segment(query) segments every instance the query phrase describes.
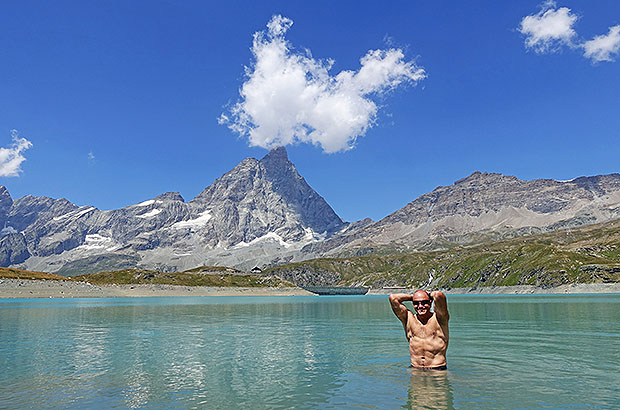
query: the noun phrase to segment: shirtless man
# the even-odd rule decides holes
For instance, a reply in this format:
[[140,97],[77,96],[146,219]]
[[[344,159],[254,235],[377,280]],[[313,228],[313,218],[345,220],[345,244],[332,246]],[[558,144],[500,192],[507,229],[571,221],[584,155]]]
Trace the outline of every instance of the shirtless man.
[[[446,297],[441,291],[434,291],[430,294],[424,290],[418,290],[412,294],[390,294],[389,299],[393,312],[402,322],[409,345],[412,367],[422,369],[447,370],[446,354],[449,340],[449,331],[448,326],[449,316]],[[404,305],[404,301],[412,301],[415,314]],[[434,302],[434,313],[430,311],[432,302]]]

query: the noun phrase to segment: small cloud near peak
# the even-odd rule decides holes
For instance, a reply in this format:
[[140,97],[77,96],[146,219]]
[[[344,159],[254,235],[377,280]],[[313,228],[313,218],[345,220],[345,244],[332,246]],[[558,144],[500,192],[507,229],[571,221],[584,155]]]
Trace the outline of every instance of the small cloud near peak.
[[13,128],[10,132],[13,143],[8,148],[0,147],[0,176],[5,177],[16,177],[22,172],[21,165],[26,159],[23,155],[23,152],[32,147],[32,143],[26,139],[19,136],[19,132]]

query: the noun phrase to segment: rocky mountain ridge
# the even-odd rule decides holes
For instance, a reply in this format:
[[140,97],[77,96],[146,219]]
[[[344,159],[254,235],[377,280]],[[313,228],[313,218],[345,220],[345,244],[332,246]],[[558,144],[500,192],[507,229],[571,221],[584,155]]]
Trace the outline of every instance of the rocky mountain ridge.
[[261,159],[248,158],[216,180],[188,203],[178,192],[170,192],[122,209],[103,211],[91,206],[78,207],[65,199],[27,196],[14,201],[4,186],[0,188],[0,265],[65,274],[135,267],[165,271],[180,271],[204,265],[230,266],[246,270],[257,265],[262,267],[326,256],[439,249],[466,244],[587,225],[620,218],[620,174],[615,174],[560,181],[545,179],[526,181],[500,174],[476,172],[448,186],[442,186],[421,196],[395,212],[376,222],[368,219],[351,223],[344,222],[320,195],[311,188],[289,160],[285,148],[276,148]]
[[448,186],[442,186],[418,198],[390,215],[351,234],[337,236],[321,243],[309,245],[306,250],[325,255],[355,252],[362,253],[376,250],[388,246],[399,251],[441,249],[456,244],[465,244],[578,227],[620,218],[620,174],[616,174],[577,178],[569,181],[560,181],[545,179],[526,181],[500,174],[476,172]]
[[316,193],[298,173],[288,158],[284,147],[271,150],[261,161],[250,157],[215,181],[195,198],[186,203],[179,193],[173,192],[166,193],[149,200],[117,210],[102,211],[91,206],[78,207],[66,200],[29,196],[13,201],[5,188],[0,189],[0,221],[4,227],[3,236],[0,240],[0,256],[5,256],[2,264],[51,272],[62,271],[63,266],[71,264],[73,269],[82,261],[87,265],[95,259],[101,264],[101,254],[112,261],[122,260],[125,265],[134,258],[138,266],[164,270],[181,270],[209,264],[224,264],[248,268],[255,264],[269,263],[285,254],[294,252],[304,244],[323,239],[346,226],[321,196]]

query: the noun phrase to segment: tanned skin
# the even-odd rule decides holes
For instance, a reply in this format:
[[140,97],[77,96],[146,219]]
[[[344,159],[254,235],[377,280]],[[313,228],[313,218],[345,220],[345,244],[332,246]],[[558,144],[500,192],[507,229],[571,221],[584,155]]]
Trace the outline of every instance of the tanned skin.
[[[403,325],[408,342],[411,358],[411,366],[415,368],[428,369],[439,368],[446,365],[446,352],[448,347],[449,337],[448,323],[449,319],[446,296],[440,291],[434,291],[430,293],[424,290],[418,290],[412,294],[391,294],[389,298],[392,309]],[[413,302],[415,313],[411,311],[403,304],[407,301]],[[431,303],[434,303],[434,312],[431,311]]]

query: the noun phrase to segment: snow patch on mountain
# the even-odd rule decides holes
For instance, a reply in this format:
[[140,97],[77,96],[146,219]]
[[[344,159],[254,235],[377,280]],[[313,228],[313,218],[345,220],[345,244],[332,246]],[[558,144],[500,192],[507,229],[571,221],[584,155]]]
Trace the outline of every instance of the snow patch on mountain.
[[260,242],[265,241],[274,241],[286,248],[292,247],[292,245],[283,240],[281,236],[273,232],[270,232],[260,237],[256,238],[251,241],[247,243],[243,241],[235,245],[232,249],[237,249],[254,245]]
[[156,203],[160,203],[163,202],[163,201],[151,199],[131,206],[129,207],[143,207],[152,205]]
[[157,209],[157,208],[150,211],[140,215],[136,215],[137,218],[149,218],[154,216],[157,215],[162,212],[161,209]]
[[57,221],[70,218],[72,219],[76,219],[86,214],[95,210],[96,210],[96,208],[91,206],[89,206],[83,209],[81,208],[77,209],[79,210],[72,211],[62,215],[53,218],[54,221]]
[[103,236],[99,234],[88,234],[85,238],[85,242],[81,245],[74,249],[77,251],[104,251],[111,252],[118,249],[120,247],[118,243],[112,238]]
[[173,224],[170,228],[173,229],[183,229],[190,228],[190,229],[203,227],[211,220],[213,216],[211,214],[209,210],[203,212],[196,218],[184,221],[180,221]]

